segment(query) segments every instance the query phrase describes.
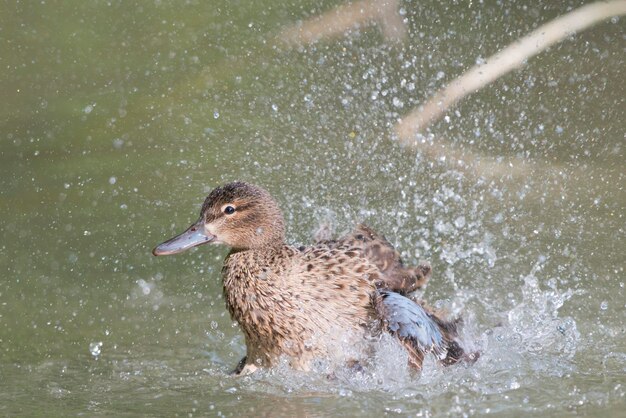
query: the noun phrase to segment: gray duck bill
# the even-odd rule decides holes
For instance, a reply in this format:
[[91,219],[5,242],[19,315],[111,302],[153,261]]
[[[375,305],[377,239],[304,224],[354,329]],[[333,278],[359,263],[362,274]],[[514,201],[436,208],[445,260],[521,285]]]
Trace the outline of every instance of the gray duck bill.
[[176,254],[197,246],[209,243],[215,240],[216,237],[206,232],[204,226],[204,221],[201,217],[197,222],[193,224],[186,230],[182,233],[160,244],[152,250],[153,256],[159,256]]

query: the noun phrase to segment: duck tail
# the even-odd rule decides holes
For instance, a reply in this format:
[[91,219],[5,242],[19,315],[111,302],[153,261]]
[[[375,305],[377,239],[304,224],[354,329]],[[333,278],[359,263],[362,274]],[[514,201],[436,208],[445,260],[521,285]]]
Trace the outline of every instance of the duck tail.
[[459,329],[463,324],[463,319],[460,317],[456,318],[451,321],[445,321],[430,312],[429,315],[437,325],[443,336],[446,343],[447,352],[445,357],[439,361],[446,366],[455,364],[461,361],[469,363],[474,363],[480,356],[480,352],[477,351],[469,353],[463,348],[458,339],[458,333]]

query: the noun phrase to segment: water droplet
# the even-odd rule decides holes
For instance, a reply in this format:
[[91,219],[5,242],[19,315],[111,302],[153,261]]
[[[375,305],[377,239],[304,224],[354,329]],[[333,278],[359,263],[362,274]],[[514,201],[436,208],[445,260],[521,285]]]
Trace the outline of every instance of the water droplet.
[[137,283],[141,290],[142,294],[146,296],[150,294],[154,285],[145,281],[146,280],[140,279],[137,282]]
[[117,138],[113,140],[113,147],[116,149],[121,149],[124,144],[124,140],[120,139],[121,138]]
[[99,342],[93,342],[89,344],[89,350],[92,356],[97,359],[100,356],[103,344],[100,340]]
[[[343,389],[343,388],[339,390],[338,394],[342,397],[348,397],[352,396],[353,392],[352,391],[348,389]],[[400,412],[401,414],[401,411]]]

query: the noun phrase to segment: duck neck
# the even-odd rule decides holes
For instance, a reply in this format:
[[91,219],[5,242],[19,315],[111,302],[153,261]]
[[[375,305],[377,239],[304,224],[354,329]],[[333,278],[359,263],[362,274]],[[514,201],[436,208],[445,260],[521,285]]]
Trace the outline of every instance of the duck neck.
[[264,260],[271,259],[284,248],[285,244],[281,241],[274,242],[269,242],[265,245],[248,248],[231,248],[225,260],[227,260],[233,257],[245,258],[249,262],[261,263]]

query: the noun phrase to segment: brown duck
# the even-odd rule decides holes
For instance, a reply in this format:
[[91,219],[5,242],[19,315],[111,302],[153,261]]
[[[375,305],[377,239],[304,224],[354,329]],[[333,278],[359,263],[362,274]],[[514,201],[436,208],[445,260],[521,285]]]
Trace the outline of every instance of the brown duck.
[[[231,247],[222,270],[225,302],[232,318],[239,323],[245,335],[247,352],[234,373],[246,373],[275,364],[279,357],[285,354],[294,368],[308,370],[315,358],[332,357],[345,346],[353,347],[385,331],[395,336],[409,353],[409,365],[420,370],[425,353],[433,353],[445,366],[463,359],[474,360],[475,354],[467,355],[457,341],[456,322],[443,321],[428,308],[408,298],[407,294],[423,286],[430,272],[430,266],[405,267],[398,253],[385,238],[364,225],[360,225],[351,233],[337,240],[320,240],[313,246],[297,248],[284,243],[285,226],[279,204],[264,189],[244,182],[234,182],[214,189],[204,201],[199,220],[181,234],[157,246],[153,251],[155,256],[174,254],[205,243],[220,243]],[[352,362],[365,359],[354,358]]]

